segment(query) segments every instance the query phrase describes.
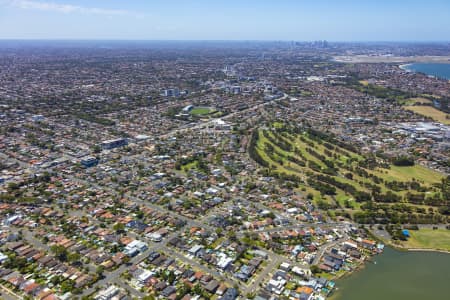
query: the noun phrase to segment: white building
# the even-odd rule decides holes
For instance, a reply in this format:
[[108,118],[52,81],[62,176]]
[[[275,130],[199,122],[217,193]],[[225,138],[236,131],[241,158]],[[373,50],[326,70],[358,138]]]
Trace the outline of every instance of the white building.
[[94,298],[96,300],[110,300],[120,292],[120,290],[117,286],[113,285],[112,285],[107,288],[100,291],[98,293]]
[[139,283],[144,284],[156,273],[153,272],[148,270],[144,270],[144,272],[143,273],[139,275],[138,279]]

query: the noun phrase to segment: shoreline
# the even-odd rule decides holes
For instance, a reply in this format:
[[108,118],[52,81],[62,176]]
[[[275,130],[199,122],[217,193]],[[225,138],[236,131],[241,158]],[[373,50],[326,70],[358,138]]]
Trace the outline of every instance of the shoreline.
[[433,249],[421,248],[404,248],[408,251],[413,252],[433,252],[437,253],[450,254],[450,251],[446,250]]
[[[370,262],[370,257],[363,260],[360,260],[358,264],[353,270],[349,271],[347,271],[337,276],[334,276],[331,280],[335,282],[336,283],[336,281],[344,278],[349,277],[361,271],[366,268],[366,264]],[[339,295],[339,287],[336,285],[331,292],[326,298],[328,300],[335,300]]]
[[409,63],[402,63],[398,65],[399,69],[408,73],[420,73],[432,78],[450,81],[450,77],[448,74],[442,75],[428,73],[424,71],[416,70],[413,68],[411,68],[412,65],[417,64],[434,64],[443,65],[447,63],[435,62],[411,62]]
[[407,72],[412,72],[414,71],[408,68],[408,67],[412,65],[412,63],[405,63],[407,64],[403,64],[399,65],[399,68]]
[[378,55],[380,56],[362,55],[339,55],[331,57],[331,61],[339,63],[376,63],[399,64],[424,63],[437,63],[450,64],[450,56],[429,56],[425,55],[411,56],[386,56]]
[[450,250],[439,249],[435,248],[411,248],[396,244],[394,244],[392,239],[387,240],[380,237],[375,234],[371,231],[369,231],[372,237],[373,238],[387,246],[399,251],[418,252],[434,252],[439,253],[450,254]]
[[373,263],[372,259],[377,256],[381,254],[382,254],[382,252],[370,256],[366,256],[363,260],[358,260],[358,264],[356,265],[354,269],[344,272],[336,276],[333,276],[333,278],[331,280],[335,281],[346,277],[349,277],[361,271],[366,268],[368,263]]
[[429,248],[410,248],[399,245],[396,245],[389,241],[388,242],[384,241],[384,243],[390,247],[391,247],[396,250],[406,252],[432,252],[437,253],[450,254],[450,251],[448,250],[437,249]]

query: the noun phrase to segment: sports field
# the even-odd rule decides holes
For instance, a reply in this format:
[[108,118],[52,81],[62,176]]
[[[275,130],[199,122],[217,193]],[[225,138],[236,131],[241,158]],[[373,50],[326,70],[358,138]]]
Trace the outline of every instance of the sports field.
[[411,229],[409,232],[411,236],[407,241],[402,243],[402,245],[408,248],[421,249],[432,249],[450,251],[450,230],[444,229],[440,229],[434,230],[430,228],[426,228],[415,231]]
[[412,105],[414,106],[405,106],[405,109],[407,109],[421,115],[432,118],[434,120],[447,125],[450,125],[450,119],[446,117],[450,116],[449,115],[431,106],[422,106],[420,105],[416,106]]

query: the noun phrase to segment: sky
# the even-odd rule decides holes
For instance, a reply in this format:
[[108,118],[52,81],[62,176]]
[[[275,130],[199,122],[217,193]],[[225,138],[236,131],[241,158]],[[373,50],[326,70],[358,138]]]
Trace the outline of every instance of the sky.
[[377,0],[373,1],[359,0],[166,0],[0,0],[0,39],[79,39],[128,40],[288,40],[307,41],[318,40],[341,41],[450,41],[450,0]]

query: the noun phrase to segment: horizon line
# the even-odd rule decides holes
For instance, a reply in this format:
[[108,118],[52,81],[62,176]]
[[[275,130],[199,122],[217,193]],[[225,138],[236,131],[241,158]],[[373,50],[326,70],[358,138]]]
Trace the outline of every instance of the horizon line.
[[82,42],[87,41],[99,41],[122,42],[299,42],[303,43],[316,42],[321,42],[325,41],[331,43],[450,43],[450,40],[332,40],[322,39],[308,40],[286,39],[126,39],[92,38],[0,38],[0,42],[5,41],[53,41],[57,42],[74,41]]

